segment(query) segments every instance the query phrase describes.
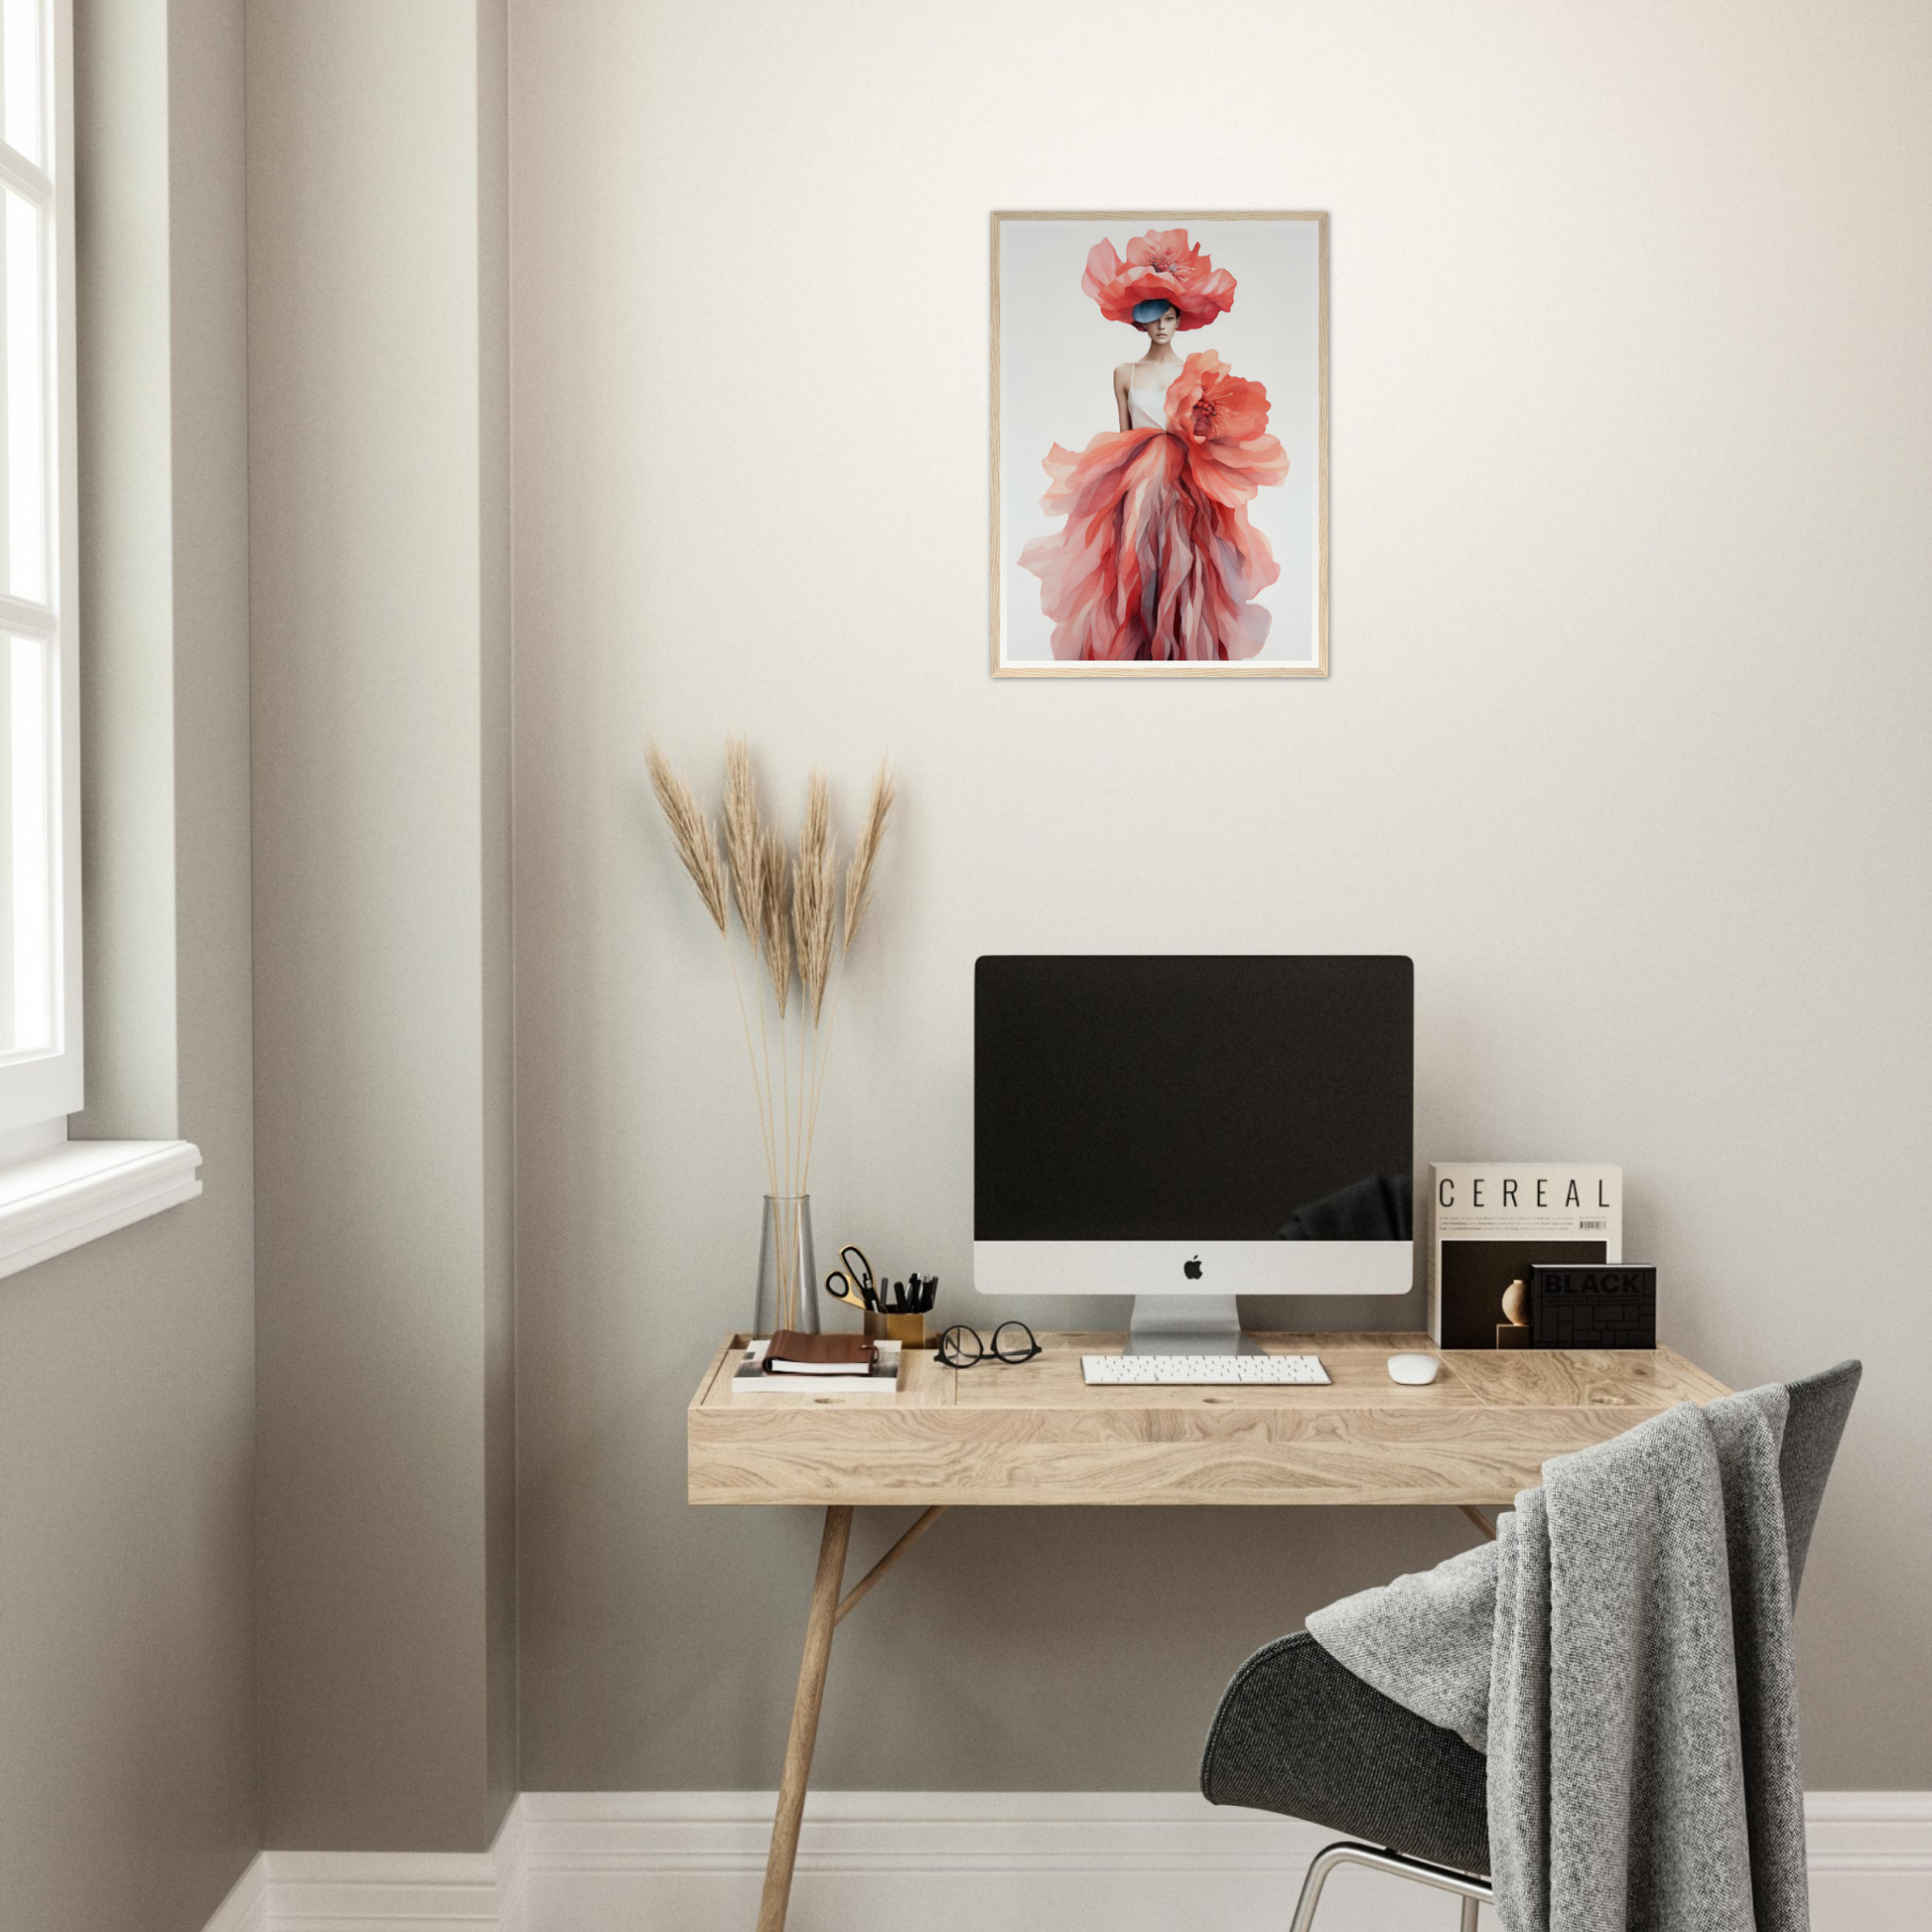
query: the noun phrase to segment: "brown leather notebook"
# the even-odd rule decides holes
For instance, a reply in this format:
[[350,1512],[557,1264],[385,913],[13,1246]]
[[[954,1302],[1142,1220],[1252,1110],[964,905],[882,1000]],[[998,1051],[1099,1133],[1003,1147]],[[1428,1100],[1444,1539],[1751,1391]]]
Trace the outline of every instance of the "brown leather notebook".
[[810,1375],[815,1374],[840,1374],[872,1368],[878,1358],[876,1342],[863,1334],[810,1334],[783,1328],[772,1335],[762,1363],[766,1373]]

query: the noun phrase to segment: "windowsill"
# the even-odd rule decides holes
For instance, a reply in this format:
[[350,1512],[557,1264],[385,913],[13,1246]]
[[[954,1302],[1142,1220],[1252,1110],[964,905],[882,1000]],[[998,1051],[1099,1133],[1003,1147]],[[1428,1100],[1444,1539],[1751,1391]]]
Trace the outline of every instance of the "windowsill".
[[63,1143],[0,1167],[0,1278],[14,1273],[202,1194],[200,1149],[185,1141],[76,1141]]

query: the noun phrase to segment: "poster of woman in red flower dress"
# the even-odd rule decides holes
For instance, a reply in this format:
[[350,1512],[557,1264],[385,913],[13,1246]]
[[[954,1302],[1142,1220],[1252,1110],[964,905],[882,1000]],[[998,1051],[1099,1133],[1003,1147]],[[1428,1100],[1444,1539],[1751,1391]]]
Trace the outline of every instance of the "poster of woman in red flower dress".
[[1326,216],[1319,214],[1000,214],[993,216],[993,667],[995,674],[1326,674]]

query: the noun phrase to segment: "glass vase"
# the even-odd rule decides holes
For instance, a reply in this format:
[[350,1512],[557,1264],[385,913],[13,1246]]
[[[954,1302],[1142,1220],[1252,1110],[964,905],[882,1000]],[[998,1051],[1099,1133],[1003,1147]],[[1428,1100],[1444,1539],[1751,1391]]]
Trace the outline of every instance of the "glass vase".
[[809,1194],[765,1196],[755,1312],[755,1337],[768,1337],[781,1327],[812,1334],[820,1332],[819,1288],[816,1276]]

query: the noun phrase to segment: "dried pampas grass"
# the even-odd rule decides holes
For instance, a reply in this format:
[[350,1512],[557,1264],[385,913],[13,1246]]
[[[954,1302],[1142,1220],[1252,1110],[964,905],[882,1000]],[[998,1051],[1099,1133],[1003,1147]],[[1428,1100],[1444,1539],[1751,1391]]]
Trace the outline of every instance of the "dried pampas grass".
[[793,965],[790,922],[791,874],[782,840],[768,826],[762,830],[760,864],[762,889],[759,942],[775,1000],[780,1024],[786,1019]]
[[833,959],[836,921],[835,862],[830,822],[829,789],[823,774],[814,770],[808,782],[806,813],[793,872],[793,926],[800,984],[815,1027],[820,1020]]
[[[727,739],[722,805],[724,857],[713,823],[653,740],[647,744],[647,769],[676,850],[713,922],[727,942],[759,1108],[770,1193],[785,1196],[805,1190],[829,1047],[847,956],[872,902],[875,871],[897,793],[889,766],[882,760],[844,875],[843,920],[838,907],[839,855],[828,782],[816,768],[808,778],[803,819],[795,854],[762,814],[748,741],[736,734]],[[729,925],[733,904],[756,968],[752,992],[758,1006],[758,1034],[755,1041]],[[794,988],[798,991],[797,1091],[793,1094],[789,1023]],[[767,986],[778,1029],[774,1049],[766,1014]]]
[[748,742],[736,734],[727,740],[723,811],[727,854],[733,890],[739,912],[748,934],[760,930],[763,898],[762,854],[759,812]]
[[725,880],[710,819],[700,808],[688,782],[672,768],[654,739],[647,744],[646,761],[651,785],[672,834],[674,846],[720,934],[728,932]]
[[875,778],[868,809],[847,871],[843,945],[849,950],[872,899],[872,876],[896,797],[896,785],[887,762],[882,760]]

